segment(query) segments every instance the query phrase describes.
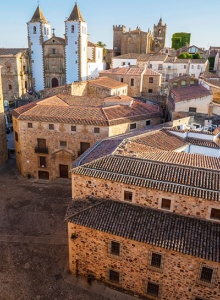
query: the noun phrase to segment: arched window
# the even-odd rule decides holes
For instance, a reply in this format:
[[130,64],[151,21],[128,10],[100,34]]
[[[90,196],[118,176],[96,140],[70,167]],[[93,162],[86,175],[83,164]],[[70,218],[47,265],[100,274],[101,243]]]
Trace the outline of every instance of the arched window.
[[74,33],[74,25],[72,25],[71,28],[71,33]]
[[161,35],[161,29],[158,30],[158,35]]
[[44,26],[44,33],[46,36],[46,28]]
[[37,33],[36,26],[34,26],[33,29],[33,34],[36,34]]

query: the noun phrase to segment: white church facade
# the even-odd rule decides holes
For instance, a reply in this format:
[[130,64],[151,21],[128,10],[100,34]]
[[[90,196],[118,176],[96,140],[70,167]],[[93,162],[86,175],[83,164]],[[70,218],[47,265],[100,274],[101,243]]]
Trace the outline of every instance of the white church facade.
[[103,61],[103,48],[88,41],[87,24],[83,18],[78,6],[76,3],[69,17],[65,22],[65,38],[56,37],[51,26],[47,21],[40,7],[38,6],[31,20],[27,23],[28,31],[28,40],[30,56],[30,62],[33,81],[33,88],[38,91],[48,88],[59,86],[77,81],[84,81],[88,79],[92,79],[98,77],[100,71],[105,69],[105,64]]

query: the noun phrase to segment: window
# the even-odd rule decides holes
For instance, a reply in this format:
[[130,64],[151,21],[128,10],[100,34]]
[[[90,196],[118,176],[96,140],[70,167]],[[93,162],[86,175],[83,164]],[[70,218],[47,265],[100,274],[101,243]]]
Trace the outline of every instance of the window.
[[186,65],[184,65],[184,69],[186,69]]
[[46,28],[44,26],[44,33],[46,36]]
[[71,33],[74,33],[74,25],[72,25],[71,28]]
[[10,68],[11,70],[10,66],[7,66],[7,72],[10,72]]
[[50,130],[54,130],[54,124],[49,124],[49,128]]
[[161,209],[170,210],[171,206],[171,200],[170,199],[162,198],[161,203]]
[[40,167],[42,167],[42,168],[46,167],[46,157],[42,156],[40,156],[39,159],[40,163]]
[[60,147],[66,147],[67,146],[67,142],[65,141],[60,141]]
[[200,279],[201,281],[210,282],[210,283],[212,282],[213,272],[213,268],[202,266],[201,274],[200,275]]
[[31,123],[26,124],[28,125],[28,128],[33,128],[33,124]]
[[152,89],[148,89],[148,93],[152,93],[154,91]]
[[151,120],[147,120],[146,122],[146,126],[152,125],[151,124]]
[[96,127],[94,127],[94,133],[99,134],[100,132],[100,128]]
[[186,81],[184,80],[181,81],[181,86],[185,86],[186,85]]
[[75,41],[76,46],[77,45],[77,41]]
[[36,26],[34,26],[33,29],[33,34],[36,34],[37,33]]
[[200,65],[197,65],[197,69],[200,69]]
[[121,80],[122,84],[124,81],[122,77]]
[[149,83],[153,83],[153,77],[149,77]]
[[189,107],[189,112],[194,112],[195,114],[197,109],[194,107]]
[[191,69],[194,69],[194,65],[191,65]]
[[131,125],[130,123],[130,130],[132,130],[136,129],[137,125],[136,127],[136,123],[132,123]]
[[113,282],[114,283],[119,283],[119,272],[111,270],[109,270],[109,281]]
[[133,194],[132,191],[129,191],[125,190],[124,193],[124,201],[128,202],[132,202],[133,198]]
[[148,68],[152,68],[152,63],[151,65],[150,63]]
[[163,255],[153,252],[152,251],[151,260],[151,266],[158,268],[161,268],[162,256]]
[[75,63],[77,64],[78,62],[76,59]]
[[162,64],[159,64],[158,66],[158,70],[162,70]]
[[169,64],[168,69],[169,70],[171,70],[171,66]]
[[194,80],[190,80],[190,85],[194,85],[195,83],[195,81]]
[[134,79],[132,78],[130,82],[130,85],[133,86],[134,86]]
[[15,130],[15,141],[18,142],[18,134]]
[[159,293],[159,285],[151,282],[148,282],[147,289],[147,294],[158,297]]
[[12,90],[12,85],[10,83],[8,87],[9,87],[9,90]]
[[56,54],[56,49],[53,48],[52,50],[52,54]]
[[110,252],[111,254],[119,256],[120,254],[120,243],[113,241],[111,241],[111,247]]
[[212,208],[211,210],[210,219],[216,220],[220,221],[220,209]]
[[74,125],[71,126],[71,131],[76,131],[76,126]]

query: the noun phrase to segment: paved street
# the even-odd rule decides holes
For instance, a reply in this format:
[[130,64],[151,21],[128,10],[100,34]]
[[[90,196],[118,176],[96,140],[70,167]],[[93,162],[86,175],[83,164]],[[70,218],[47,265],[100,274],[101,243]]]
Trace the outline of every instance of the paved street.
[[3,300],[65,300],[71,299],[82,300],[108,300],[104,296],[100,296],[94,291],[79,287],[71,280],[71,276],[66,273],[68,256],[67,237],[67,228],[64,221],[64,217],[68,203],[71,199],[71,181],[60,179],[52,182],[38,181],[21,177],[15,165],[15,159],[10,159],[9,163],[4,167],[0,169],[0,268],[0,299]]

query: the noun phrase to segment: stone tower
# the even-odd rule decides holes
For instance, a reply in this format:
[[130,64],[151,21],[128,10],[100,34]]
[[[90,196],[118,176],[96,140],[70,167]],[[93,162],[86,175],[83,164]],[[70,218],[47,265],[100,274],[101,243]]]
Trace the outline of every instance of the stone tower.
[[166,43],[166,37],[167,25],[163,23],[162,18],[159,19],[158,25],[154,25],[154,30],[153,32],[155,52],[157,52],[164,48]]
[[44,15],[41,9],[38,4],[38,6],[31,20],[27,23],[28,31],[28,41],[30,53],[31,67],[32,76],[33,80],[33,86],[37,92],[38,91],[44,89],[45,85],[44,84],[44,74],[43,51],[43,43],[51,37],[51,27],[44,16]]
[[7,143],[6,134],[5,123],[4,110],[4,106],[2,90],[1,72],[1,65],[0,67],[0,166],[4,164],[6,161],[8,157],[7,150]]
[[76,3],[69,17],[65,22],[65,31],[66,45],[65,49],[66,59],[66,82],[67,84],[75,81],[79,81],[86,80],[88,71],[87,68],[87,45],[88,41],[87,30],[87,24],[84,20],[77,4]]
[[126,33],[126,27],[123,25],[117,25],[119,26],[115,25],[117,26],[113,26],[113,56],[116,56],[121,54],[121,45],[122,37],[123,33]]

